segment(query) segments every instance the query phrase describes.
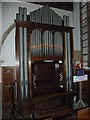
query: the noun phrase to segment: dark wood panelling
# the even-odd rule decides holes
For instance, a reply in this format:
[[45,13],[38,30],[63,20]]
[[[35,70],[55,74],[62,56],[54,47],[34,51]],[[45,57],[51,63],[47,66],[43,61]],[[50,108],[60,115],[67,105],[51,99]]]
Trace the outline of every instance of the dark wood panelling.
[[2,109],[3,107],[3,112],[2,117],[5,116],[4,112],[5,110],[11,102],[11,96],[10,85],[14,82],[15,78],[15,70],[14,72],[15,68],[13,67],[2,67],[2,107],[3,105]]
[[82,91],[83,96],[82,96],[85,101],[88,101],[88,106],[90,106],[90,70],[87,70],[86,68],[85,73],[86,74],[88,75],[88,80],[85,84],[84,82],[85,86],[83,84],[83,93]]

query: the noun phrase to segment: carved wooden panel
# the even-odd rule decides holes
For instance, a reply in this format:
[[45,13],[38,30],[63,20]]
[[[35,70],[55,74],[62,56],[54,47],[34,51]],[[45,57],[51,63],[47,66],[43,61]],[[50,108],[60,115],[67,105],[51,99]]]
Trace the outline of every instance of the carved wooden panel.
[[63,91],[64,91],[64,72],[63,74],[64,65],[62,64],[57,63],[59,62],[54,63],[54,62],[49,63],[47,62],[38,62],[40,63],[36,63],[32,64],[32,76],[33,84],[33,88],[32,92],[33,96],[37,96],[41,95],[39,96],[44,95],[42,96],[49,94],[57,93]]
[[2,100],[3,110],[3,114],[4,116],[4,112],[6,108],[7,108],[11,101],[11,96],[10,89],[10,85],[14,82],[15,78],[15,71],[14,67],[2,67]]

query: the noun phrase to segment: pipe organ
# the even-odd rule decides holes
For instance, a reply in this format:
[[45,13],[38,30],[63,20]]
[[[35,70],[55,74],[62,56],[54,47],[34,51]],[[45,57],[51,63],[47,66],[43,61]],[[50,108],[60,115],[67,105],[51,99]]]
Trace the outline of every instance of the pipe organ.
[[[27,10],[28,9],[19,7],[19,11],[16,15],[16,21],[15,19],[16,27],[16,61],[17,65],[16,68],[17,72],[18,92],[18,97],[17,99],[21,105],[25,103],[26,103],[29,108],[28,108],[30,115],[33,112],[36,119],[40,119],[52,116],[52,117],[59,116],[64,116],[64,115],[72,113],[72,101],[73,97],[72,92],[72,59],[73,41],[73,37],[72,35],[73,31],[73,27],[70,27],[70,25],[69,16],[63,16],[63,18],[62,18],[46,5],[46,6],[40,8],[27,14]],[[21,108],[23,108],[24,109],[22,105]]]

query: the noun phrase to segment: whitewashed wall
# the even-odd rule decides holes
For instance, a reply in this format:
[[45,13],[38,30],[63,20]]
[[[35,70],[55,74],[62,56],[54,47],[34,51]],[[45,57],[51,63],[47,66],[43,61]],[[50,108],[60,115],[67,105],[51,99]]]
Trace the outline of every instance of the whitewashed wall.
[[[14,22],[15,16],[18,11],[18,8],[21,7],[26,7],[28,10],[29,11],[35,10],[36,9],[42,6],[30,4],[25,3],[13,2],[3,2],[2,5],[2,21],[3,19],[2,25],[3,25],[2,29],[2,33],[4,33],[7,28]],[[15,28],[9,35],[6,39],[2,49],[2,57],[4,61],[5,62],[1,65],[4,66],[15,66]]]
[[1,38],[2,28],[2,2],[0,2],[0,36]]
[[[0,2],[0,48],[1,46],[1,42],[2,30],[2,2]],[[1,59],[1,55],[0,53],[0,57]]]
[[79,2],[74,2],[74,6],[72,7],[74,7],[73,16],[74,30],[74,35],[73,33],[74,41],[74,50],[81,50],[80,39],[80,15]]
[[[1,40],[2,34],[2,2],[0,2],[0,47],[1,47],[1,42],[2,38]],[[0,84],[1,82],[1,64],[0,66]],[[1,58],[1,53],[0,55],[0,60]],[[1,49],[1,48],[0,48],[0,49]]]
[[[2,77],[1,70],[1,65],[0,68],[0,120],[2,116],[2,89],[1,78],[2,78],[1,75]],[[2,30],[2,2],[0,2],[0,45],[1,47],[1,42]],[[0,57],[1,59],[1,55],[0,53]]]
[[[18,11],[18,7],[23,6],[21,7],[26,7],[29,13],[30,12],[34,10],[40,8],[38,7],[42,7],[42,6],[29,3],[12,2],[5,2],[3,3],[2,4],[2,22],[3,20],[2,25],[2,32],[4,33],[7,28],[14,22],[16,12]],[[9,35],[6,40],[3,46],[2,51],[2,57],[4,60],[4,64],[3,62],[2,66],[15,66],[15,30],[13,30]],[[60,14],[62,18],[64,14],[65,15],[69,15],[70,19],[70,23],[71,25],[69,26],[74,26],[75,24],[75,28],[74,33],[75,31],[74,38],[75,42],[74,43],[74,49],[80,49],[79,46],[80,48],[79,44],[80,46],[79,40],[80,42],[79,27],[77,24],[78,23],[79,25],[79,16],[77,19],[77,15],[80,15],[76,12],[78,12],[77,8],[78,9],[77,3],[75,3],[74,6],[74,12],[67,11],[54,8],[53,9],[59,16]]]

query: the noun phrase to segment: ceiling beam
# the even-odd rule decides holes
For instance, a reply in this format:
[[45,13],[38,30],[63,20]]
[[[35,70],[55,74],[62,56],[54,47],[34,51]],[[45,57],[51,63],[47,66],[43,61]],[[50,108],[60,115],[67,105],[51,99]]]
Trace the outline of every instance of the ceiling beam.
[[43,5],[49,5],[47,6],[57,8],[65,10],[73,11],[73,2],[29,2],[31,3]]

